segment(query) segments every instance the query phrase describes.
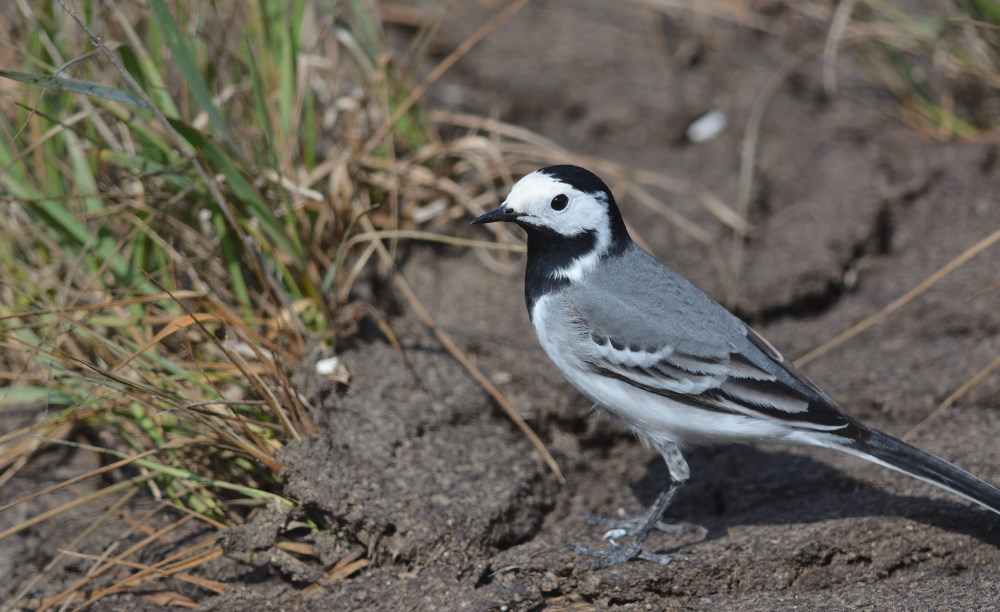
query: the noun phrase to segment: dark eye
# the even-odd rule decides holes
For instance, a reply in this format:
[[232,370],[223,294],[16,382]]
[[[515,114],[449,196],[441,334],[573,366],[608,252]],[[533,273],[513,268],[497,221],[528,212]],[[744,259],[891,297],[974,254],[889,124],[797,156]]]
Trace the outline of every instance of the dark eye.
[[557,211],[561,211],[565,209],[568,204],[568,197],[564,194],[559,194],[552,199],[550,205],[553,210]]

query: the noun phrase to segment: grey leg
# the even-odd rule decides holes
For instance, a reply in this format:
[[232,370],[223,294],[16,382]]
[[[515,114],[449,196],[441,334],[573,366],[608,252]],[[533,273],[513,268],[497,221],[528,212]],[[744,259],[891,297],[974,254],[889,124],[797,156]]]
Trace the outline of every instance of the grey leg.
[[[646,512],[638,516],[628,517],[622,520],[584,517],[588,522],[613,527],[604,537],[612,544],[612,549],[608,551],[594,549],[573,545],[574,550],[580,553],[599,557],[603,560],[582,566],[583,570],[603,568],[637,558],[666,565],[676,556],[671,554],[656,554],[643,551],[642,547],[652,530],[657,529],[673,533],[681,533],[685,527],[662,523],[660,519],[673,500],[681,486],[690,476],[690,470],[678,446],[670,442],[660,442],[657,446],[667,465],[671,478],[671,483],[656,499]],[[613,537],[634,536],[633,541],[626,547],[618,546]]]

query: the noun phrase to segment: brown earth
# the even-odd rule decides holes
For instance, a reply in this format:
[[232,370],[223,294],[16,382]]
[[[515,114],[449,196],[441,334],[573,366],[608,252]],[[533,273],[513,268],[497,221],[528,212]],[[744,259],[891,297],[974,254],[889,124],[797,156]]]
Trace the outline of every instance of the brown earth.
[[[523,304],[521,270],[505,275],[488,270],[467,249],[418,247],[403,253],[403,272],[438,322],[470,354],[543,438],[565,474],[565,485],[550,472],[528,442],[410,312],[396,312],[390,321],[404,348],[405,362],[379,334],[364,327],[338,351],[353,377],[346,391],[316,380],[303,385],[320,408],[323,433],[285,451],[287,492],[336,527],[314,543],[332,561],[354,549],[372,560],[368,567],[312,596],[299,590],[319,571],[270,550],[276,528],[288,518],[274,511],[229,536],[230,556],[213,564],[210,576],[232,586],[204,605],[219,610],[607,610],[1000,610],[1000,517],[912,479],[833,451],[771,447],[700,448],[688,453],[693,476],[665,518],[703,526],[708,534],[652,535],[647,548],[682,554],[667,567],[639,561],[584,573],[570,543],[602,547],[601,530],[578,520],[579,515],[642,511],[666,481],[663,462],[608,420],[590,414],[590,406],[559,375],[536,344]],[[845,61],[840,94],[823,95],[818,61],[808,59],[793,71],[771,102],[761,129],[751,205],[752,232],[740,278],[739,311],[788,356],[799,356],[889,303],[1000,226],[998,149],[994,143],[942,144],[902,126]],[[541,133],[567,149],[688,180],[731,202],[736,200],[741,141],[755,101],[767,83],[799,51],[790,15],[775,14],[783,35],[765,33],[689,12],[655,13],[639,2],[551,0],[531,3],[466,57],[430,92],[433,106],[491,115]],[[998,302],[995,248],[966,264],[912,303],[867,332],[808,365],[806,372],[853,413],[885,432],[902,436],[946,397],[1000,354]],[[994,374],[970,391],[913,442],[994,482],[1000,482],[1000,376]],[[729,232],[691,198],[665,194],[663,199],[719,239],[709,248],[635,200],[619,198],[631,227],[660,259],[721,299],[725,287],[716,261],[729,253]],[[500,2],[461,2],[448,11],[431,50],[446,54],[494,14]],[[730,124],[718,138],[696,146],[679,138],[692,119],[715,107],[726,112]],[[358,293],[386,309],[397,300],[375,276]],[[45,539],[37,535],[4,554],[9,565],[33,545],[42,559]],[[97,609],[135,609],[136,599],[106,600]],[[439,2],[404,2],[431,18]],[[412,31],[397,26],[392,35],[403,45]],[[67,459],[50,453],[47,474]],[[462,236],[485,236],[476,228],[460,228]]]

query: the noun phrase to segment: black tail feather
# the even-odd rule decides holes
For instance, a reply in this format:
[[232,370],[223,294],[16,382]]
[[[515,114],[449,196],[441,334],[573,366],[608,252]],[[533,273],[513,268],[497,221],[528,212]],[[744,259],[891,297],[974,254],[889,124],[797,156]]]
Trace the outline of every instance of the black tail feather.
[[885,434],[873,430],[870,439],[856,441],[849,446],[844,446],[845,450],[940,487],[977,503],[994,512],[1000,514],[1000,488],[989,483],[954,465],[933,455]]

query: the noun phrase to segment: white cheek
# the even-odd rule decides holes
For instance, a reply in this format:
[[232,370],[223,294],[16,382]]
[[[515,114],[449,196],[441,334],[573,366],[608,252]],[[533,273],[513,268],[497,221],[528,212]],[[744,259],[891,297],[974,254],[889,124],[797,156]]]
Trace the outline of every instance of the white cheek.
[[602,225],[606,225],[606,221],[603,221],[599,211],[588,210],[581,206],[568,209],[557,215],[553,215],[552,221],[553,225],[564,229],[564,233],[568,235],[578,235],[584,231],[593,230],[601,231]]

